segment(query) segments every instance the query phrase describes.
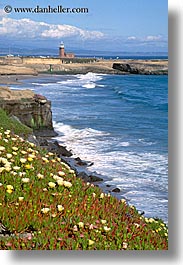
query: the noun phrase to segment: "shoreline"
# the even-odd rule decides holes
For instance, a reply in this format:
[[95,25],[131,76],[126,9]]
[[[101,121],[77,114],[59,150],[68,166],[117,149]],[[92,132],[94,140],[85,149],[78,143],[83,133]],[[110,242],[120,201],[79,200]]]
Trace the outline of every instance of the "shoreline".
[[[19,81],[19,79],[25,79],[30,76],[51,75],[66,75],[85,74],[89,72],[100,74],[132,75],[136,74],[141,75],[168,75],[168,60],[140,60],[129,59],[117,60],[99,60],[88,62],[79,62],[70,60],[69,62],[63,62],[59,58],[55,58],[52,62],[52,58],[24,58],[26,62],[21,62],[16,58],[4,58],[5,62],[0,63],[0,84],[4,83],[9,84],[17,84]],[[10,61],[13,60],[13,62]]]
[[[103,177],[94,172],[88,172],[88,170],[87,170],[89,166],[86,161],[82,161],[79,157],[76,158],[64,155],[59,156],[73,169],[74,169],[78,177],[79,177],[87,182],[93,183],[95,185],[100,187],[104,192],[111,193],[112,196],[114,196],[119,199],[124,198],[128,201],[123,194],[123,190],[118,189],[115,185],[108,185],[104,182],[108,181],[107,176],[103,180]],[[13,83],[10,84],[15,84],[17,85],[22,84],[21,80],[23,80],[31,78],[38,78],[48,76],[50,76],[50,74],[39,74],[35,76],[33,75],[12,75],[7,79]],[[54,147],[53,143],[54,139],[52,136],[48,135],[47,136],[41,135],[40,137],[48,142],[51,142],[53,148],[57,149],[57,146]],[[60,146],[64,148],[68,151],[66,146],[62,145],[60,142]],[[91,161],[88,163],[92,163],[95,161]],[[141,212],[141,209],[138,209],[139,212]],[[142,214],[146,214],[143,211]],[[52,151],[54,150],[50,150],[48,151]],[[57,143],[59,144],[58,140]]]

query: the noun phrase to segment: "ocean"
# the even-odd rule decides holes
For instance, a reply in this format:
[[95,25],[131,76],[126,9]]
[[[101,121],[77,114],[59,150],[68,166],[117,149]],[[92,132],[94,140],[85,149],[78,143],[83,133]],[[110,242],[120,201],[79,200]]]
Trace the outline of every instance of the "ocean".
[[168,223],[168,76],[138,75],[107,75],[88,73],[87,74],[69,75],[55,75],[42,77],[38,77],[24,80],[22,85],[13,88],[29,88],[33,90],[37,93],[46,96],[52,103],[52,111],[55,130],[60,134],[55,138],[68,148],[75,156],[94,164],[87,169],[92,172],[96,172],[101,175],[107,185],[113,185],[122,191],[115,194],[120,198],[126,198],[129,204],[133,205],[140,211],[144,211],[146,217],[157,217]]

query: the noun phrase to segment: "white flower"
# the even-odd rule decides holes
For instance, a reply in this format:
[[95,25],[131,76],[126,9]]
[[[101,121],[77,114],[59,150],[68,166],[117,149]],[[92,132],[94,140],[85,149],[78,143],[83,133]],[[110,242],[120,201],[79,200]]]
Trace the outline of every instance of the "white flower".
[[123,249],[127,249],[128,244],[125,242],[123,242]]
[[78,230],[77,225],[74,225],[73,230],[75,232],[79,231]]
[[101,222],[102,224],[106,224],[107,221],[102,219]]
[[12,154],[7,153],[9,154],[6,155],[8,159],[12,158]]
[[111,230],[112,229],[106,226],[104,226],[103,229],[107,232]]
[[79,222],[78,224],[79,228],[83,228],[84,227],[84,223],[83,222]]
[[57,208],[59,212],[63,211],[64,209],[65,208],[61,205],[57,205]]
[[58,174],[60,176],[65,176],[65,172],[61,171],[59,171]]
[[19,170],[21,168],[18,166],[14,166],[13,169],[15,170]]
[[63,186],[64,185],[64,181],[62,180],[57,180],[57,184],[60,186]]
[[50,188],[55,188],[56,185],[57,184],[53,182],[49,182],[48,185]]
[[70,188],[72,185],[73,184],[67,181],[64,181],[64,186],[68,188]]
[[22,178],[22,182],[25,183],[29,183],[30,179],[28,178]]
[[48,208],[43,208],[42,207],[41,212],[45,214],[49,212],[51,210]]
[[104,198],[104,193],[101,193],[100,196],[100,198]]
[[37,175],[38,179],[43,179],[44,177],[45,176],[39,173]]
[[24,197],[18,197],[19,202],[22,202],[24,199]]
[[4,151],[5,149],[5,147],[4,146],[0,146],[0,151]]

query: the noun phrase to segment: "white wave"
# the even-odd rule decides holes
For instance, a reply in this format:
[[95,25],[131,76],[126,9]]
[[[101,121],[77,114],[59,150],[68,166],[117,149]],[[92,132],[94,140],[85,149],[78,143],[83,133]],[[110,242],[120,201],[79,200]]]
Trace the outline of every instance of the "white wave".
[[84,88],[88,88],[89,89],[97,87],[96,86],[96,84],[92,82],[88,83],[87,83],[81,86]]
[[56,83],[34,83],[33,81],[32,85],[41,86],[54,86],[52,85]]
[[103,79],[103,75],[102,74],[98,74],[90,72],[86,73],[88,74],[80,74],[76,75],[77,78],[81,80],[91,82],[95,82]]

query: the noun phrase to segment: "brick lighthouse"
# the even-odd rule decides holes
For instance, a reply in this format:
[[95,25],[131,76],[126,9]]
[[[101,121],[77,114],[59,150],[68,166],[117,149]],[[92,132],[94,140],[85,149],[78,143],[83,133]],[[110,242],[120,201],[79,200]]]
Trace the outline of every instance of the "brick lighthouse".
[[61,58],[65,58],[66,57],[65,52],[64,44],[62,41],[59,48],[59,57]]
[[73,53],[66,53],[65,51],[64,44],[62,41],[59,47],[59,57],[62,58],[71,58],[69,59],[74,58],[75,58],[75,54]]

